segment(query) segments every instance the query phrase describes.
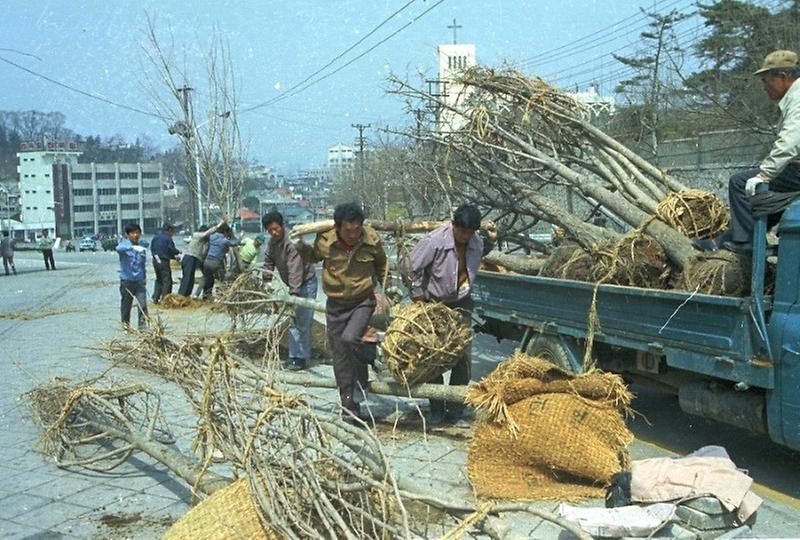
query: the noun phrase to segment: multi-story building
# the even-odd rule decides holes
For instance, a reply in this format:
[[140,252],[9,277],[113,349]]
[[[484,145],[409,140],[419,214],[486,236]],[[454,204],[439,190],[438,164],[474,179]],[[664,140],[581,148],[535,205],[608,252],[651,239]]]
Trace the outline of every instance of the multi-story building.
[[17,169],[19,179],[20,205],[20,220],[28,235],[34,235],[43,229],[48,229],[52,233],[56,233],[55,208],[61,203],[55,195],[53,172],[56,166],[67,166],[76,164],[81,153],[74,149],[61,143],[51,143],[46,144],[48,149],[44,149],[44,145],[32,143],[23,143],[21,150],[17,155],[19,161]]
[[160,228],[163,218],[162,185],[162,167],[160,163],[78,163],[80,152],[66,149],[52,143],[54,148],[46,151],[39,146],[27,144],[18,155],[19,188],[22,226],[31,237],[43,229],[48,229],[57,237],[72,238],[87,234],[124,234],[124,224],[137,221],[145,233]]
[[151,233],[161,227],[163,220],[162,167],[161,163],[90,163],[72,165],[64,171],[67,175],[71,205],[66,205],[71,211],[66,215],[59,216],[75,237],[93,233],[124,234],[124,225],[130,222],[137,222],[145,233]]
[[352,168],[355,162],[355,149],[340,143],[328,149],[327,160],[327,165],[329,169]]

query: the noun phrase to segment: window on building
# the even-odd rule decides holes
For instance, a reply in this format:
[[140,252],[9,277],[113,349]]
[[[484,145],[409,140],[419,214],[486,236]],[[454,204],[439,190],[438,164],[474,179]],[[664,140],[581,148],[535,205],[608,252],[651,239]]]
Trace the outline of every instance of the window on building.
[[51,190],[46,190],[45,193],[50,194],[51,192]]
[[138,177],[138,173],[136,172],[120,172],[120,178],[123,179],[137,179]]
[[45,173],[44,176],[46,177],[50,177],[50,174],[49,173]]
[[142,174],[142,178],[145,179],[156,179],[161,177],[159,176],[161,176],[159,172],[143,172]]
[[72,175],[72,179],[75,180],[91,180],[92,176],[91,177],[91,173],[87,173],[73,172]]
[[116,178],[116,177],[115,173],[111,172],[98,172],[95,177],[99,180],[105,179],[106,180],[112,179],[112,180]]

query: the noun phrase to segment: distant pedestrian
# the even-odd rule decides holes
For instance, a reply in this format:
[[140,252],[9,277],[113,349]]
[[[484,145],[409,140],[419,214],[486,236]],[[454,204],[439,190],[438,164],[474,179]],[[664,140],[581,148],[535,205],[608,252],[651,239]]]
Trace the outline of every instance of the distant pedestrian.
[[10,275],[9,266],[15,275],[17,274],[13,258],[16,241],[10,234],[8,230],[3,231],[3,237],[0,241],[0,255],[2,255],[3,262],[5,273],[5,275]]
[[227,223],[224,223],[218,227],[216,232],[209,237],[209,248],[203,266],[203,273],[204,281],[202,295],[204,299],[213,295],[213,289],[216,279],[221,279],[225,274],[225,259],[229,248],[241,245],[239,239],[233,239],[233,232]]
[[125,226],[126,239],[122,240],[116,247],[120,262],[121,323],[127,327],[130,323],[130,316],[134,298],[138,305],[138,326],[140,330],[146,328],[148,315],[147,310],[146,269],[146,242],[141,241],[141,230],[138,224],[132,223]]
[[[285,230],[283,216],[278,212],[271,212],[262,217],[262,223],[271,238],[265,254],[265,280],[272,280],[272,270],[277,270],[281,280],[288,286],[290,295],[315,300],[318,286],[314,264],[304,262]],[[289,329],[289,348],[287,368],[291,370],[300,370],[306,367],[311,351],[311,333],[313,318],[313,309],[296,307]]]
[[50,237],[48,229],[43,229],[41,233],[42,235],[39,240],[37,246],[42,252],[46,269],[47,270],[56,270],[53,254],[53,247],[56,240]]
[[254,239],[245,239],[239,252],[239,257],[243,266],[242,270],[247,271],[256,268],[258,261],[258,257],[261,246],[265,243],[266,239],[265,235],[259,234]]
[[158,304],[161,299],[172,292],[172,273],[170,263],[180,252],[176,247],[173,240],[175,229],[171,224],[165,224],[162,230],[157,233],[152,239],[150,248],[152,256],[155,275],[154,290],[152,298],[154,303]]
[[224,222],[224,221],[212,227],[202,225],[197,232],[192,234],[186,252],[181,261],[182,275],[178,293],[183,296],[188,297],[191,295],[195,279],[195,270],[202,269],[209,247],[209,238]]

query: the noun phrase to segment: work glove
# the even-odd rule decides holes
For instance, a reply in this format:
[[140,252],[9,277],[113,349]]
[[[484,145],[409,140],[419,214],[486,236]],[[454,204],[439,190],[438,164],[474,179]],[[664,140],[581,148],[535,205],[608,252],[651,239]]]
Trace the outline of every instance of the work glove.
[[769,180],[763,177],[759,174],[747,180],[745,186],[745,190],[748,195],[751,196],[755,195],[757,186],[760,184],[769,182]]

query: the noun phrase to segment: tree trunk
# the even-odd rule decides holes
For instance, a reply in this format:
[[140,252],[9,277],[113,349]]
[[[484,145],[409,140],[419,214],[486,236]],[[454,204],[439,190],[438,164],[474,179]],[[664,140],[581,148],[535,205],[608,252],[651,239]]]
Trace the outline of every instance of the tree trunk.
[[493,251],[483,257],[482,262],[502,267],[516,273],[530,275],[538,275],[547,258],[545,257],[516,256],[496,251]]

